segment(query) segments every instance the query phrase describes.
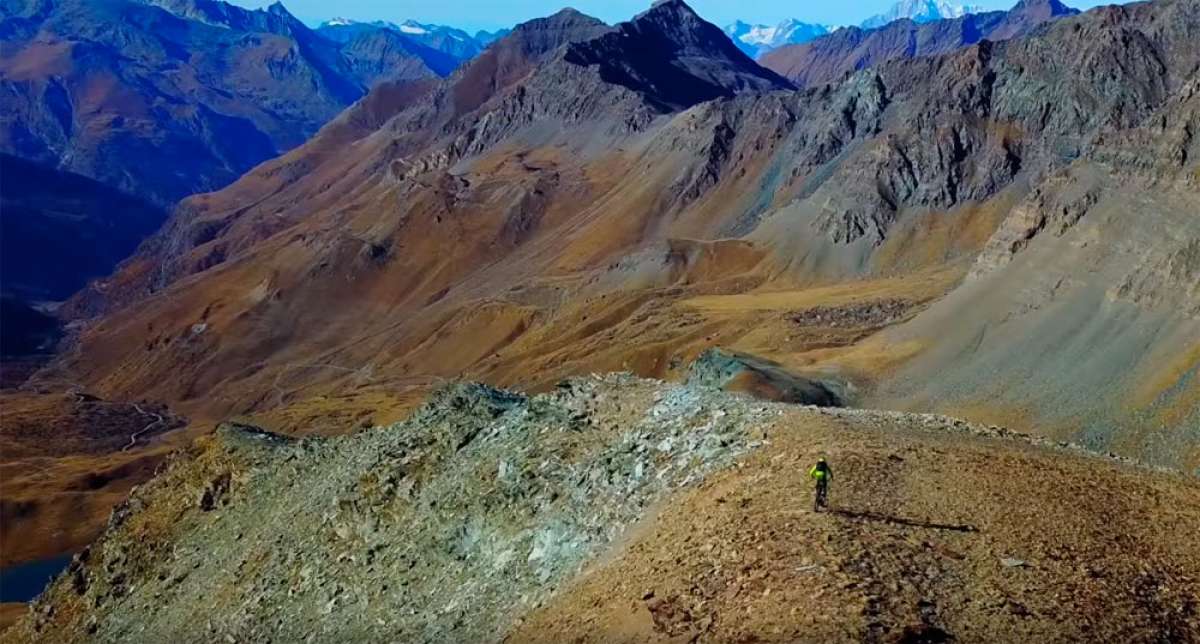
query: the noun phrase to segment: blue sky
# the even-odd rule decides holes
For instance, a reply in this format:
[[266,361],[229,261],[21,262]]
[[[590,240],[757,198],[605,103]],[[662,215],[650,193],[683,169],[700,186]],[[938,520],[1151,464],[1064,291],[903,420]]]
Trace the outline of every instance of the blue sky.
[[[568,5],[611,23],[625,20],[648,7],[651,0],[337,0],[283,0],[286,7],[300,19],[312,24],[334,17],[368,20],[380,19],[398,21],[409,18],[424,22],[450,25],[472,30],[505,27],[533,18],[548,15]],[[722,26],[738,19],[753,23],[771,24],[792,17],[809,22],[838,25],[856,23],[889,7],[896,0],[854,0],[834,2],[810,0],[687,0],[707,20]],[[990,9],[1009,8],[1016,0],[967,0],[967,4],[980,4]],[[258,8],[269,4],[274,0],[231,0],[237,4]],[[1069,5],[1084,9],[1102,2],[1065,0]]]

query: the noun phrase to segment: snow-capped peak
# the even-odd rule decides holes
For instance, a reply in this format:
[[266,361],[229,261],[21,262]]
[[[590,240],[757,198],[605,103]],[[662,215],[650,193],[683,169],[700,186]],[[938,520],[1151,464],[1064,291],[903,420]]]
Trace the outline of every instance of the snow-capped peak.
[[409,34],[427,34],[431,32],[427,26],[412,20],[407,20],[399,25],[398,28],[401,32]]
[[886,12],[869,18],[862,23],[862,28],[875,28],[900,19],[909,19],[919,23],[932,22],[937,20],[958,18],[971,13],[977,13],[984,10],[982,6],[964,4],[959,0],[900,0]]
[[794,19],[787,19],[773,26],[760,24],[754,25],[739,21],[725,27],[724,31],[741,50],[755,58],[771,50],[785,45],[802,43],[828,33],[829,29],[822,25],[805,23]]
[[324,23],[325,25],[330,26],[349,26],[357,23],[353,20],[346,18],[340,17],[336,17],[331,19]]

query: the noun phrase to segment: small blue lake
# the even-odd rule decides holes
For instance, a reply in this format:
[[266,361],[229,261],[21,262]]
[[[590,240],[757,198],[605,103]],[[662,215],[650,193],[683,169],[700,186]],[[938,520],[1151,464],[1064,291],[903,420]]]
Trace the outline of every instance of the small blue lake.
[[29,602],[40,594],[54,577],[66,568],[72,558],[70,554],[29,562],[0,569],[0,603],[15,602]]

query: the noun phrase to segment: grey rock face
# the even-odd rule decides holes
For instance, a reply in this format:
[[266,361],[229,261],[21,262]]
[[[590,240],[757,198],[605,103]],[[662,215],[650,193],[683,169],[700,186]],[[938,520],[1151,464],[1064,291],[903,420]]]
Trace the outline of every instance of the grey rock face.
[[717,349],[710,349],[701,354],[689,369],[687,382],[690,386],[715,388],[720,389],[740,385],[743,391],[768,395],[775,401],[824,407],[842,407],[847,398],[845,385],[828,379],[824,380],[803,377],[788,372],[776,363],[745,354]]

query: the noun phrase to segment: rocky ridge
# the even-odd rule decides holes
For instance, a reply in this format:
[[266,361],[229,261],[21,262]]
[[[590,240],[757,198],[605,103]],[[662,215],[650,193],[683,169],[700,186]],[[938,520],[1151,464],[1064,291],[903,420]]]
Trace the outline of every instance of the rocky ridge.
[[[1197,587],[1197,560],[1184,558],[1175,541],[1164,539],[1141,573],[1154,600],[1130,606],[1101,575],[1079,583],[1070,567],[1116,564],[1098,553],[1038,540],[1025,555],[991,519],[977,525],[950,496],[929,520],[898,518],[849,504],[911,488],[877,486],[877,460],[893,468],[922,464],[921,450],[933,450],[944,462],[988,458],[1039,464],[1067,459],[1043,474],[1066,482],[1096,466],[1118,478],[1141,477],[1145,486],[1178,501],[1199,492],[1192,482],[1024,446],[1016,434],[942,417],[795,407],[754,401],[701,385],[683,386],[614,375],[569,380],[550,393],[531,397],[466,383],[443,388],[408,421],[337,439],[291,440],[250,427],[226,424],[190,457],[178,459],[113,513],[105,536],[83,552],[1,641],[257,640],[334,641],[355,640],[498,641],[511,632],[514,641],[555,639],[588,612],[571,613],[553,624],[545,617],[587,587],[598,571],[639,559],[647,532],[672,528],[654,517],[672,517],[695,494],[718,494],[730,476],[801,476],[800,453],[830,452],[846,496],[826,521],[869,541],[885,535],[890,521],[945,556],[945,564],[902,552],[935,574],[951,574],[955,560],[982,566],[1034,566],[1032,586],[964,576],[955,585],[992,584],[1014,604],[1041,607],[1045,589],[1083,583],[1096,600],[1095,609],[1060,605],[1067,616],[954,605],[953,592],[922,601],[939,608],[924,615],[925,628],[964,633],[988,623],[1012,634],[1088,619],[1099,632],[1187,637],[1200,633],[1200,616],[1194,601],[1157,623],[1148,620]],[[670,638],[692,630],[699,640],[723,641],[740,627],[737,609],[697,591],[691,602],[667,592],[677,576],[690,574],[684,558],[718,556],[734,571],[752,572],[762,563],[753,553],[805,541],[763,531],[739,550],[683,548],[684,557],[649,588],[623,590],[636,618],[651,625],[639,638]],[[834,592],[856,606],[860,586],[877,593],[892,583],[898,600],[926,582],[853,562],[852,540],[830,538],[812,545],[806,574],[837,575]],[[884,635],[912,628],[909,606],[876,596],[866,611],[813,622],[776,622],[795,636],[835,632]],[[1197,522],[1184,504],[1172,517],[1147,517],[1137,525],[1143,533]],[[743,483],[735,487],[734,508],[787,499]],[[590,624],[591,639],[621,641],[622,624],[603,618]],[[827,603],[817,597],[774,604],[808,612]],[[846,562],[825,574],[826,557],[841,551]],[[778,515],[811,522],[822,517],[792,510]],[[1125,523],[1108,523],[1113,538],[1123,539]],[[695,528],[697,536],[729,524],[722,521]],[[759,586],[742,604],[769,596]],[[1042,548],[1070,561],[1061,569]],[[1017,502],[1005,491],[992,506]],[[1085,524],[1101,519],[1082,513],[1075,519]]]
[[[225,425],[195,459],[179,460],[112,514],[108,536],[82,554],[34,612],[33,620],[5,635],[7,642],[30,636],[117,642],[130,638],[205,641],[222,637],[330,641],[342,638],[481,641],[494,635],[520,612],[538,604],[671,490],[694,483],[759,443],[747,428],[768,415],[766,406],[683,388],[661,388],[623,376],[566,381],[553,393],[530,398],[477,385],[455,385],[440,391],[407,422],[342,439],[294,441],[245,426]],[[171,607],[196,600],[212,609],[176,613]],[[220,597],[230,597],[229,614],[214,620]],[[190,518],[170,526],[155,523],[181,512]],[[71,603],[50,608],[56,595]]]

